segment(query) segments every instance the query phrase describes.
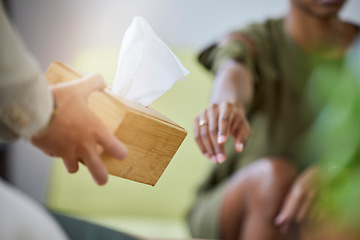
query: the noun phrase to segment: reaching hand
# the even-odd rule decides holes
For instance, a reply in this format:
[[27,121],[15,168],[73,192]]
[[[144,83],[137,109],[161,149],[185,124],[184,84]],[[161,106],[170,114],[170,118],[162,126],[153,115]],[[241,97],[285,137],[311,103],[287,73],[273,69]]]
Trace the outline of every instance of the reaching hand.
[[280,230],[284,233],[288,232],[291,225],[295,223],[300,224],[304,223],[304,221],[308,220],[309,214],[312,208],[313,204],[318,192],[318,185],[319,173],[318,168],[314,167],[309,167],[305,172],[300,175],[294,183],[291,189],[286,198],[282,208],[279,215],[276,217],[275,222],[276,225],[280,226]]
[[213,104],[208,108],[206,109],[194,119],[194,125],[193,130],[195,139],[200,149],[204,155],[215,163],[223,163],[226,159],[224,144],[227,140],[230,134],[235,138],[235,148],[237,152],[242,152],[247,140],[250,135],[250,127],[245,115],[244,108],[228,102],[224,102],[219,104]]
[[44,134],[39,137],[32,138],[32,143],[49,155],[61,157],[69,173],[75,173],[78,169],[78,162],[81,162],[87,166],[94,179],[97,184],[102,185],[106,183],[108,178],[108,172],[98,152],[99,146],[117,159],[122,159],[126,157],[127,153],[126,147],[114,136],[107,129],[87,106],[87,97],[93,92],[97,90],[103,90],[106,86],[104,80],[99,74],[91,74],[81,79],[52,86],[52,91],[55,97],[57,106],[57,112]]

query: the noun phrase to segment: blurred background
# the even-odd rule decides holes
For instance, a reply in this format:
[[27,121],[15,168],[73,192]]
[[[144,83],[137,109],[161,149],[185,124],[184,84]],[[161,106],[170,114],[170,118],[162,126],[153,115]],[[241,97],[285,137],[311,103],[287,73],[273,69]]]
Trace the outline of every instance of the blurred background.
[[[144,185],[115,177],[110,177],[109,183],[103,187],[96,186],[87,170],[83,168],[76,174],[70,175],[66,171],[60,159],[50,159],[35,149],[28,143],[21,141],[5,146],[1,146],[1,158],[6,160],[7,170],[4,174],[9,181],[38,201],[51,209],[99,223],[123,231],[149,237],[176,238],[185,238],[189,235],[184,219],[198,186],[211,167],[211,163],[203,157],[197,147],[192,134],[192,119],[207,106],[211,85],[212,76],[203,69],[196,61],[197,53],[203,48],[228,32],[242,27],[254,21],[261,21],[270,17],[279,17],[286,14],[289,0],[227,0],[223,1],[217,0],[88,0],[9,0],[4,1],[11,19],[18,30],[28,48],[38,60],[44,72],[52,61],[62,61],[84,72],[99,72],[111,83],[115,75],[118,55],[123,35],[135,16],[143,16],[150,24],[154,30],[169,46],[191,73],[185,81],[179,82],[164,95],[154,102],[151,106],[186,129],[189,134],[155,187]],[[342,12],[342,18],[360,25],[360,0],[349,0]]]

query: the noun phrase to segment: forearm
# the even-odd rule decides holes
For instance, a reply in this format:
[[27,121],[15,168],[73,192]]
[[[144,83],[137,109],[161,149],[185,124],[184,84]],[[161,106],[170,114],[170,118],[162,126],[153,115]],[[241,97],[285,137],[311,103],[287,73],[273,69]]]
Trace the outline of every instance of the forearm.
[[224,102],[228,102],[242,107],[247,107],[251,104],[253,97],[253,93],[254,91],[252,81],[252,77],[250,72],[246,66],[233,60],[228,60],[223,63],[220,67],[216,75],[211,96],[210,102],[213,104]]
[[1,78],[0,85],[0,139],[5,140],[12,140],[15,136],[22,137],[29,139],[48,122],[53,108],[53,100],[36,62],[27,51],[7,19],[0,2],[0,74]]
[[194,137],[200,149],[205,156],[209,158],[215,163],[223,163],[226,159],[226,154],[224,144],[230,136],[234,137],[235,141],[234,147],[237,152],[242,152],[251,133],[250,126],[247,119],[245,110],[251,102],[253,93],[252,80],[250,73],[244,65],[232,60],[227,60],[221,64],[217,71],[211,97],[210,106],[199,114],[194,121]]

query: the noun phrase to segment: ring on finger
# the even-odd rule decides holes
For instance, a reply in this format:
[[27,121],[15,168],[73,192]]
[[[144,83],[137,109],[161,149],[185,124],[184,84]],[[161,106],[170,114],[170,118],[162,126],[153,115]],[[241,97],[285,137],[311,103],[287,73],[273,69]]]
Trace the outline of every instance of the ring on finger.
[[208,122],[206,120],[202,119],[201,119],[198,124],[200,125],[198,126],[204,126],[208,124]]

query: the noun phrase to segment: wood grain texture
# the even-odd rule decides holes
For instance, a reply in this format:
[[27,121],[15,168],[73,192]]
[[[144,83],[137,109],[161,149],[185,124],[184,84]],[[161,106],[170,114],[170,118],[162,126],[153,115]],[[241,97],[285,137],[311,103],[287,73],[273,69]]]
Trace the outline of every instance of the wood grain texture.
[[[103,160],[110,174],[138,182],[154,186],[159,179],[180,146],[187,134],[186,130],[152,108],[143,106],[111,93],[108,88],[103,91],[98,91],[91,94],[88,99],[89,108],[97,115],[108,129],[121,141],[128,147],[129,153],[127,158],[123,162],[113,158],[105,152],[100,153]],[[76,71],[70,67],[60,62],[53,62],[49,67],[45,74],[48,84],[55,84],[73,80],[82,77],[82,74]]]

